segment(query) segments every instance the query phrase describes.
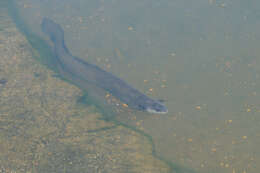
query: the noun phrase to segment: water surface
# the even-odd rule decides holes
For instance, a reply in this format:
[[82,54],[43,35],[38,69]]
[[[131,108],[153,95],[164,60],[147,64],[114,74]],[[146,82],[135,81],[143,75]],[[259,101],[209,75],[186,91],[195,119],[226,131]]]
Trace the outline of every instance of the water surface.
[[130,111],[118,115],[117,120],[139,129],[153,137],[156,153],[171,162],[201,173],[220,173],[239,172],[254,173],[260,170],[259,164],[260,158],[259,150],[260,120],[260,85],[259,81],[260,69],[260,52],[259,11],[260,3],[256,1],[230,0],[217,1],[213,0],[183,1],[179,0],[162,2],[154,1],[119,1],[67,0],[62,2],[58,0],[19,0],[18,5],[23,18],[34,32],[46,39],[40,29],[40,24],[42,17],[48,17],[61,24],[65,31],[65,41],[72,54],[84,60],[97,65],[123,79],[138,89],[155,99],[163,99],[169,110],[168,115],[155,115]]

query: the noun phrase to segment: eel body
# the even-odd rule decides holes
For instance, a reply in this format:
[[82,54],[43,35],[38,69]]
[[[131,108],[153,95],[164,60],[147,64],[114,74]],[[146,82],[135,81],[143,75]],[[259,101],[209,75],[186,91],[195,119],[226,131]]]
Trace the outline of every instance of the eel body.
[[78,79],[86,81],[96,86],[105,90],[117,98],[122,102],[128,105],[129,108],[141,111],[146,111],[152,113],[167,113],[168,111],[166,107],[159,101],[153,99],[147,96],[131,86],[123,80],[110,73],[105,71],[97,66],[86,62],[74,56],[72,56],[70,52],[66,46],[64,40],[64,32],[60,25],[51,20],[47,18],[43,18],[41,26],[42,27],[42,31],[48,35],[54,46],[54,51],[60,65],[65,70],[73,76],[77,77]]

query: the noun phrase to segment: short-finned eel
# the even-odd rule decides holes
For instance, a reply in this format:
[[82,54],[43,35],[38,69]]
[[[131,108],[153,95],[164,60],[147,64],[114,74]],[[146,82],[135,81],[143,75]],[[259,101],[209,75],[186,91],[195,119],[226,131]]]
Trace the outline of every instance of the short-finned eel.
[[43,18],[42,23],[42,31],[47,34],[50,38],[54,45],[54,51],[57,58],[61,66],[68,72],[72,75],[76,77],[86,81],[96,86],[105,90],[110,93],[124,103],[128,105],[128,107],[136,110],[145,111],[152,113],[167,113],[168,111],[166,107],[160,102],[152,99],[131,86],[121,79],[108,72],[107,72],[95,65],[87,63],[80,59],[71,55],[65,44],[64,39],[64,32],[60,25],[51,20],[47,18]]

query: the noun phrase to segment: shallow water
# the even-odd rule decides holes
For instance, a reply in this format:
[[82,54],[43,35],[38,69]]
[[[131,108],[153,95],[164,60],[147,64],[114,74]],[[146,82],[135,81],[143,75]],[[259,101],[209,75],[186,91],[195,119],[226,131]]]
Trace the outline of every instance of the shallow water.
[[259,138],[260,134],[260,98],[259,94],[260,90],[259,77],[260,73],[259,42],[259,10],[260,3],[256,1],[230,0],[217,1],[213,0],[205,1],[183,1],[179,0],[159,2],[155,1],[113,1],[69,0],[62,2],[58,0],[19,0],[18,4],[21,15],[31,29],[43,38],[47,39],[40,29],[40,24],[42,17],[48,17],[61,24],[65,31],[65,37],[66,43],[72,54],[84,60],[97,65],[123,79],[136,88],[155,99],[163,99],[169,110],[167,115],[156,115],[130,111],[130,113],[123,112],[115,117],[121,122],[141,130],[152,137],[155,144],[156,153],[161,157],[171,162],[201,173],[220,173],[239,172],[254,173],[260,170]]

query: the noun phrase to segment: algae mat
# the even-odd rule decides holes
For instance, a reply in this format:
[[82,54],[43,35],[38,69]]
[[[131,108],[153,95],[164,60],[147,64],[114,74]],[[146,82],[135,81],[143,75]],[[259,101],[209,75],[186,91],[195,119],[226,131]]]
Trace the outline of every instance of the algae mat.
[[1,7],[0,12],[1,21],[0,26],[0,111],[0,172],[87,172],[91,173],[106,172],[120,173],[135,172],[169,172],[169,167],[164,163],[154,158],[152,154],[152,147],[147,138],[131,130],[121,126],[115,126],[113,123],[100,120],[101,114],[96,112],[93,106],[84,107],[77,104],[77,100],[83,93],[78,88],[55,77],[55,73],[38,63],[33,57],[35,53],[31,53],[34,51],[26,39],[17,29],[11,18],[7,14],[7,10]]

